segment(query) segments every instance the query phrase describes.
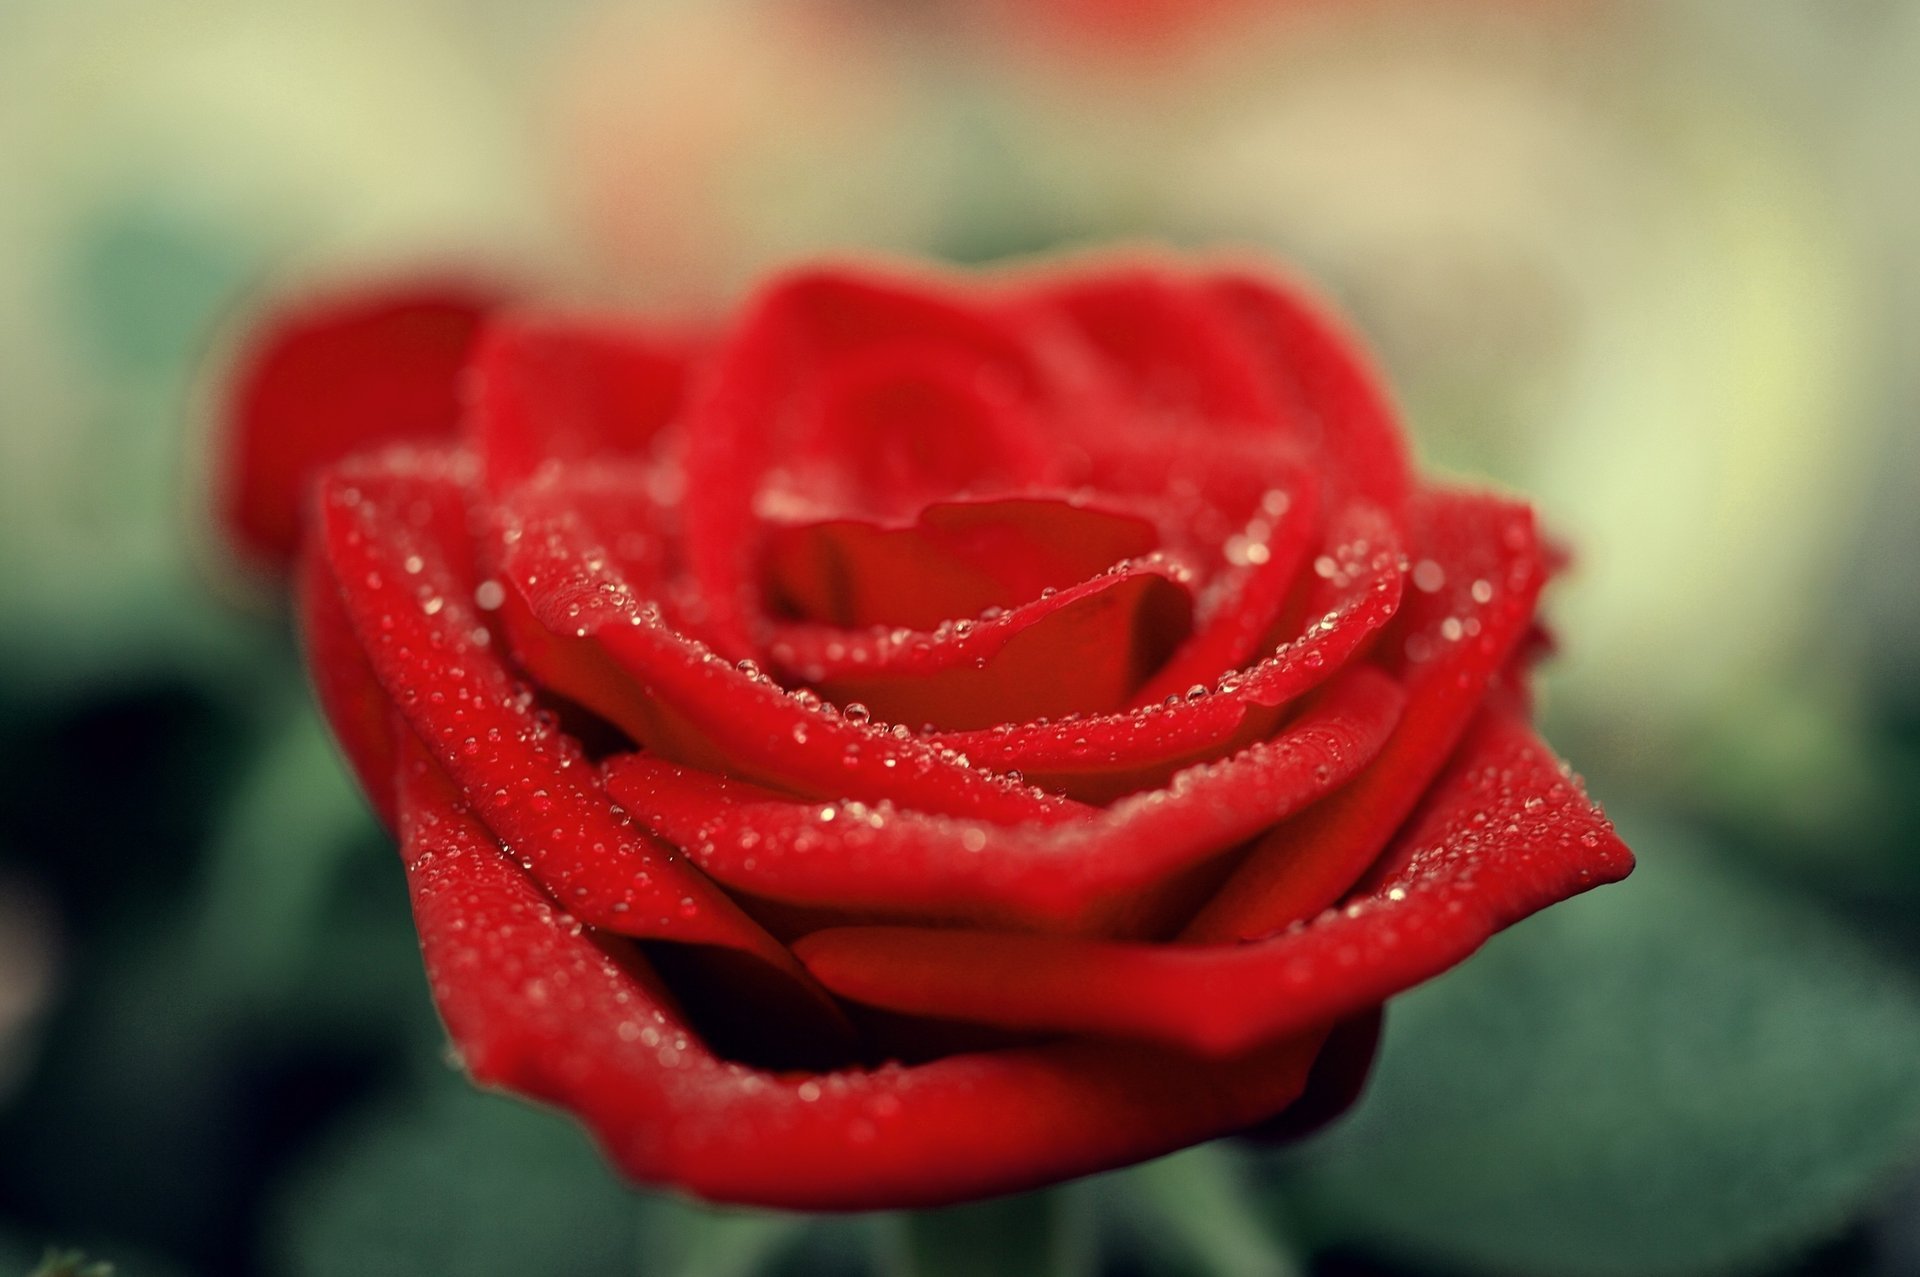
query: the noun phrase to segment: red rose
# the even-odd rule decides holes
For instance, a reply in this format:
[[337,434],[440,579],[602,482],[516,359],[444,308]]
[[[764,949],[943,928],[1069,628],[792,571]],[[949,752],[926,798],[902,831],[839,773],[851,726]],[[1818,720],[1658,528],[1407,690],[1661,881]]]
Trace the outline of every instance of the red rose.
[[262,556],[288,556],[301,487],[299,603],[318,694],[371,799],[400,838],[435,1000],[472,1076],[577,1113],[627,1175],[716,1199],[812,1209],[933,1205],[1102,1170],[1320,1107],[1355,1082],[1350,1038],[1307,1086],[1333,1025],[1365,1025],[1383,999],[1458,962],[1503,925],[1630,869],[1631,856],[1528,722],[1525,669],[1549,561],[1525,504],[1417,479],[1377,380],[1349,339],[1297,293],[1251,273],[1111,263],[953,282],[831,268],[781,277],[720,331],[677,332],[612,318],[504,310],[438,293],[312,312],[257,344],[234,397],[229,495],[239,541]]

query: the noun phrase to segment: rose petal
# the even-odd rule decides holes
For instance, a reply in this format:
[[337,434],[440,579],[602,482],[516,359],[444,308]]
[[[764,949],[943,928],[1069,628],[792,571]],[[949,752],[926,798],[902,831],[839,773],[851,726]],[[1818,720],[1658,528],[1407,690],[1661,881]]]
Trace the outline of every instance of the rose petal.
[[1212,585],[1202,601],[1203,621],[1196,632],[1136,695],[1135,705],[1156,704],[1197,684],[1211,686],[1246,663],[1274,631],[1322,529],[1315,486],[1298,481],[1285,488],[1272,488],[1259,514],[1224,542],[1224,550],[1232,569]]
[[424,785],[409,787],[403,822],[411,893],[434,999],[469,1072],[477,1081],[546,1100],[579,1115],[625,1174],[720,1201],[812,1210],[930,1207],[1039,1185],[1152,1157],[1268,1119],[1300,1095],[1323,1033],[1311,1033],[1228,1063],[1209,1063],[1142,1047],[1109,1043],[1073,1043],[948,1056],[929,1064],[819,1075],[763,1072],[714,1058],[639,962],[619,962],[536,891],[475,823]]
[[1278,829],[1252,852],[1185,932],[1190,941],[1255,939],[1338,900],[1376,857],[1447,759],[1496,676],[1528,632],[1546,572],[1530,508],[1474,493],[1430,489],[1414,498],[1409,525],[1416,555],[1406,605],[1384,639],[1379,659],[1407,683],[1408,711],[1393,739],[1364,775],[1333,800]]
[[1104,436],[1091,446],[1083,488],[1103,501],[1122,505],[1154,519],[1162,534],[1162,548],[1199,557],[1219,557],[1226,542],[1274,501],[1292,501],[1296,488],[1326,486],[1319,459],[1288,436],[1248,432],[1209,438],[1199,447],[1193,431],[1132,430],[1122,418],[1107,417]]
[[501,300],[495,293],[466,284],[440,281],[307,301],[272,318],[241,354],[223,414],[219,445],[219,508],[229,534],[242,554],[278,571],[287,567],[296,552],[311,482],[329,463],[396,440],[431,442],[455,434],[460,412],[460,375],[484,318]]
[[1215,276],[1207,285],[1219,311],[1237,325],[1274,388],[1285,420],[1306,424],[1336,499],[1359,498],[1396,513],[1404,506],[1413,489],[1412,472],[1398,419],[1382,388],[1388,383],[1367,357],[1365,344],[1338,322],[1331,308],[1309,298],[1306,289],[1265,274],[1230,272]]
[[1300,634],[1245,671],[1229,675],[1213,686],[1199,683],[1173,702],[1053,723],[1027,722],[983,731],[934,733],[926,739],[998,770],[1018,772],[1036,783],[1086,801],[1109,801],[1119,795],[1159,785],[1182,767],[1215,758],[1269,734],[1291,702],[1332,676],[1367,646],[1399,608],[1403,573],[1395,529],[1378,510],[1363,506],[1351,508],[1332,529],[1324,558],[1327,570],[1304,599],[1305,619]]
[[617,758],[607,764],[609,792],[721,883],[756,896],[883,918],[960,922],[1050,931],[1113,932],[1148,920],[1137,916],[1143,895],[1339,788],[1378,752],[1399,716],[1402,693],[1385,673],[1359,667],[1340,679],[1277,739],[1256,744],[1228,760],[1180,774],[1172,785],[1051,828],[1007,827],[850,803],[804,803],[642,755]]
[[794,950],[823,983],[843,997],[899,1011],[1023,1029],[1114,1035],[1228,1058],[1364,1009],[1461,961],[1494,933],[1543,907],[1628,873],[1632,857],[1553,754],[1512,710],[1496,706],[1486,713],[1397,846],[1377,886],[1349,904],[1260,942],[1223,945],[1142,945],[1042,936],[879,927],[833,929],[802,938]]
[[770,599],[796,618],[850,628],[884,625],[930,630],[944,621],[976,617],[992,608],[1011,608],[1038,597],[1045,590],[1067,588],[1123,561],[1144,556],[1156,548],[1159,536],[1152,523],[1138,516],[1059,499],[1030,496],[1011,499],[937,502],[922,508],[912,523],[898,527],[870,520],[842,519],[769,528],[765,571]]
[[777,664],[841,705],[859,703],[889,722],[964,730],[1079,712],[1099,712],[1121,706],[1190,631],[1192,599],[1176,566],[1146,561],[1119,565],[1100,576],[987,619],[946,625],[930,634],[902,629],[858,631],[798,625],[776,626],[770,651]]
[[542,683],[587,706],[651,746],[675,756],[799,793],[898,803],[915,809],[1007,822],[1060,820],[1070,814],[1070,807],[1005,778],[976,773],[960,755],[840,715],[810,694],[791,694],[751,668],[741,669],[666,623],[619,573],[598,539],[568,502],[535,488],[523,488],[506,507],[497,553],[501,573],[526,604],[540,631],[517,637],[521,658]]
[[644,456],[664,428],[677,419],[683,408],[694,361],[705,343],[689,334],[637,331],[628,323],[587,317],[525,313],[499,316],[490,323],[472,358],[473,409],[468,431],[490,485],[502,491],[548,465],[576,465],[591,458]]
[[624,935],[721,946],[756,957],[803,995],[824,1003],[787,953],[718,888],[614,807],[575,742],[533,712],[531,694],[508,675],[472,602],[474,582],[461,566],[468,560],[463,489],[473,467],[441,453],[404,460],[396,456],[326,479],[321,492],[319,536],[347,618],[371,669],[412,731],[495,833],[550,892],[582,921]]
[[1259,360],[1249,351],[1232,322],[1185,270],[1148,263],[1125,265],[1105,261],[1096,268],[1067,276],[1051,270],[1017,294],[1012,306],[1018,321],[1035,322],[1033,311],[1063,320],[1093,351],[1121,399],[1139,410],[1148,427],[1165,430],[1195,427],[1213,435],[1249,425],[1273,426],[1284,409]]
[[883,518],[908,516],[928,503],[958,494],[1027,491],[1050,471],[1053,458],[1043,423],[1034,421],[1018,397],[1019,385],[982,366],[978,352],[902,339],[881,342],[807,369],[793,392],[795,421],[776,453],[782,463],[772,474],[779,481],[759,498],[761,510],[822,508]]
[[[792,401],[799,387],[828,375],[834,365],[882,347],[900,351],[918,346],[940,350],[948,360],[970,361],[976,378],[995,382],[1003,399],[1026,397],[1034,381],[1024,349],[961,294],[946,296],[933,284],[883,278],[850,270],[813,270],[775,280],[754,303],[716,355],[705,393],[696,397],[690,415],[686,525],[691,573],[713,610],[712,625],[720,651],[736,658],[752,655],[751,619],[758,610],[752,566],[759,560],[759,518],[755,508],[771,461],[795,443]],[[828,445],[816,418],[807,438],[816,452]]]
[[376,678],[348,616],[319,538],[310,536],[302,541],[296,585],[302,644],[317,698],[334,736],[375,811],[389,830],[397,827],[397,801],[394,788],[399,758],[392,732],[392,701]]
[[1301,1098],[1275,1118],[1238,1133],[1236,1137],[1259,1144],[1277,1145],[1295,1142],[1319,1132],[1350,1110],[1360,1099],[1376,1059],[1385,1021],[1385,1007],[1381,1005],[1340,1022],[1330,1033],[1316,1059]]

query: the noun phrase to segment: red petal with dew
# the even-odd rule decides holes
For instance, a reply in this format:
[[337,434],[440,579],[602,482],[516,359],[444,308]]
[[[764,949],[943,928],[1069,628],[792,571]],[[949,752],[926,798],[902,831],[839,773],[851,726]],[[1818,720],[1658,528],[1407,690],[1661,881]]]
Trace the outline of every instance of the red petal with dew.
[[902,629],[857,631],[791,624],[774,628],[770,650],[777,664],[841,705],[858,703],[888,722],[966,730],[1077,712],[1102,712],[1123,705],[1190,631],[1192,601],[1181,569],[1150,560],[1119,565],[1097,577],[989,618],[946,625],[930,634]]
[[1388,383],[1367,357],[1364,344],[1338,322],[1331,308],[1310,299],[1304,289],[1262,273],[1231,271],[1208,282],[1219,311],[1230,317],[1258,358],[1289,419],[1308,423],[1336,499],[1365,499],[1396,513],[1413,492],[1414,478],[1399,421],[1382,388]]
[[1301,1094],[1323,1034],[1309,1033],[1231,1062],[1209,1063],[1151,1048],[1111,1043],[1072,1043],[953,1055],[924,1065],[820,1074],[766,1072],[717,1059],[687,1027],[642,962],[619,960],[537,891],[485,832],[425,775],[412,775],[402,805],[405,860],[430,983],[451,1037],[474,1079],[556,1104],[582,1117],[610,1158],[632,1177],[719,1201],[813,1211],[930,1207],[1034,1187],[1152,1157],[1271,1118]]
[[1071,587],[1125,560],[1140,558],[1157,548],[1158,534],[1152,523],[1138,516],[1054,498],[1030,496],[1010,499],[936,502],[923,508],[910,524],[848,519],[770,527],[765,571],[769,594],[776,606],[798,619],[847,628],[883,626],[931,630],[945,622],[1021,605],[1048,591]]
[[1187,272],[1150,263],[1117,264],[1108,262],[1093,270],[1064,275],[1052,271],[1019,293],[1013,307],[1017,321],[1032,322],[1030,310],[1059,317],[1092,349],[1118,400],[1133,408],[1146,426],[1167,429],[1181,421],[1210,435],[1252,425],[1274,429],[1285,405],[1276,396],[1260,359],[1246,347],[1234,323]]
[[687,334],[638,330],[629,323],[580,315],[511,313],[497,317],[488,327],[473,356],[473,409],[468,429],[491,487],[504,490],[546,466],[573,465],[596,458],[645,456],[662,431],[682,414],[696,361],[706,343]]
[[1088,801],[1101,801],[1162,784],[1179,768],[1218,757],[1270,734],[1291,702],[1314,689],[1365,650],[1400,607],[1403,574],[1395,530],[1378,511],[1364,506],[1351,509],[1333,529],[1324,556],[1329,568],[1305,596],[1301,633],[1255,664],[1210,686],[1200,683],[1172,701],[1119,713],[1097,714],[1056,722],[1030,721],[981,731],[934,733],[929,740],[997,770],[1016,771],[1038,783]]
[[250,340],[233,372],[218,441],[220,513],[230,536],[246,558],[283,571],[296,554],[311,484],[325,467],[348,456],[397,441],[434,442],[456,434],[461,410],[460,377],[483,321],[502,299],[490,290],[452,281],[402,285],[306,301],[272,316]]
[[1527,634],[1546,572],[1530,508],[1475,493],[1430,490],[1418,495],[1409,514],[1415,556],[1405,606],[1384,639],[1378,659],[1406,683],[1409,709],[1392,741],[1362,776],[1336,799],[1277,829],[1251,853],[1187,929],[1186,939],[1201,941],[1255,939],[1315,912],[1341,897],[1375,859],[1442,767],[1499,672]]
[[[835,368],[886,351],[937,350],[948,365],[967,364],[972,386],[993,385],[995,398],[1014,402],[1028,394],[1034,381],[1025,350],[958,289],[950,293],[937,283],[885,277],[852,270],[813,270],[782,277],[767,287],[720,346],[689,415],[687,525],[690,571],[713,611],[712,624],[721,652],[735,658],[752,655],[751,623],[758,610],[755,570],[760,548],[759,502],[772,461],[805,446],[802,462],[853,456],[860,440],[840,439],[794,405],[806,388],[832,378]],[[988,432],[1039,460],[1038,441],[1016,432]],[[1009,480],[1037,478],[1014,467]]]
[[[693,744],[698,753],[729,773],[799,793],[897,803],[914,809],[1007,822],[1063,820],[1072,807],[1004,777],[981,774],[952,752],[841,715],[809,693],[789,693],[752,668],[742,669],[669,625],[619,572],[592,532],[566,502],[529,487],[516,494],[497,545],[499,569],[545,632],[540,647],[523,646],[523,658],[537,677],[656,747]],[[656,741],[662,709],[672,715],[673,738]]]
[[1365,1009],[1460,962],[1500,929],[1573,894],[1627,875],[1632,857],[1553,754],[1517,713],[1497,705],[1484,714],[1369,888],[1349,902],[1260,942],[1222,945],[1138,945],[1042,936],[876,927],[823,931],[799,940],[795,951],[823,983],[843,997],[907,1013],[931,1014],[1003,1027],[1130,1037],[1226,1059]]
[[1281,734],[1223,761],[1181,773],[1168,789],[1142,794],[1053,827],[1003,826],[856,803],[806,803],[639,754],[608,763],[609,791],[718,881],[755,896],[863,915],[1053,931],[1118,933],[1152,921],[1150,893],[1339,788],[1377,754],[1397,721],[1402,699],[1397,685],[1383,673],[1362,667],[1342,677]]
[[465,499],[473,466],[447,454],[427,454],[330,476],[321,493],[319,536],[347,618],[376,678],[409,728],[499,839],[512,848],[528,871],[580,920],[618,934],[729,948],[760,961],[768,979],[786,983],[795,997],[814,1002],[827,1023],[840,1018],[784,950],[708,880],[614,806],[577,743],[533,709],[533,694],[513,681],[473,601],[476,583],[468,568]]

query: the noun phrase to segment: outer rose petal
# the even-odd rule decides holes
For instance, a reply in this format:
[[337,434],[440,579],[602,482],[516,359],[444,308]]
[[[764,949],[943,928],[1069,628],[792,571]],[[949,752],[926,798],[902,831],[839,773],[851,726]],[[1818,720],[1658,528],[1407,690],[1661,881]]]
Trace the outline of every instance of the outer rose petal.
[[333,733],[375,811],[390,830],[397,828],[397,802],[394,789],[399,757],[393,733],[392,702],[371,668],[343,603],[320,538],[309,536],[303,544],[296,584],[301,636],[316,695]]
[[1395,848],[1375,885],[1348,904],[1260,942],[1232,945],[1131,945],[1053,937],[897,928],[852,928],[815,933],[795,945],[800,957],[828,987],[842,996],[907,1013],[934,1014],[1006,1027],[1138,1038],[1224,1058],[1357,1012],[1455,965],[1496,932],[1539,909],[1629,872],[1632,858],[1553,754],[1510,707],[1490,707]]
[[574,742],[532,713],[531,696],[513,684],[469,603],[475,584],[458,566],[465,536],[458,462],[428,456],[411,473],[392,460],[383,469],[330,479],[321,502],[320,536],[343,606],[371,670],[417,739],[476,805],[490,827],[578,920],[617,934],[734,950],[759,962],[766,982],[785,985],[791,997],[816,1008],[819,1033],[844,1034],[844,1020],[780,946],[708,880],[616,810]]
[[956,921],[1024,929],[1096,932],[1146,929],[1155,921],[1151,892],[1336,789],[1377,754],[1397,720],[1403,699],[1396,683],[1378,671],[1360,667],[1341,679],[1273,741],[1260,742],[1228,760],[1182,772],[1169,788],[1136,796],[1063,825],[1007,827],[850,803],[805,803],[642,756],[617,757],[608,764],[609,790],[720,882],[756,896],[877,917]]
[[1416,552],[1408,603],[1385,641],[1399,646],[1380,657],[1406,681],[1409,711],[1388,747],[1353,786],[1297,821],[1279,827],[1251,853],[1184,933],[1190,941],[1257,939],[1337,900],[1375,859],[1443,765],[1499,672],[1526,637],[1546,572],[1531,509],[1475,494],[1434,490],[1419,495],[1410,514]]
[[461,374],[483,320],[501,299],[496,293],[469,284],[427,283],[311,301],[276,317],[242,354],[222,421],[220,510],[233,541],[246,556],[279,571],[295,554],[311,482],[327,465],[359,452],[401,440],[428,442],[452,437],[459,423]]
[[641,963],[616,957],[541,896],[428,769],[407,773],[401,806],[404,852],[430,985],[451,1035],[474,1079],[557,1104],[580,1116],[627,1175],[723,1202],[818,1210],[928,1207],[1027,1188],[1130,1163],[1254,1125],[1282,1111],[1301,1093],[1324,1033],[1318,1030],[1223,1064],[1112,1042],[1084,1042],[948,1056],[930,1064],[818,1075],[764,1072],[717,1060],[685,1025]]
[[683,409],[694,362],[704,343],[684,333],[638,333],[627,324],[587,317],[525,313],[496,317],[473,352],[473,405],[468,430],[490,486],[504,490],[548,464],[575,465],[603,457],[642,456]]
[[1314,1064],[1301,1099],[1272,1120],[1238,1133],[1240,1138],[1261,1143],[1281,1144],[1306,1138],[1337,1120],[1360,1099],[1377,1054],[1385,1019],[1384,1005],[1343,1021],[1332,1030]]

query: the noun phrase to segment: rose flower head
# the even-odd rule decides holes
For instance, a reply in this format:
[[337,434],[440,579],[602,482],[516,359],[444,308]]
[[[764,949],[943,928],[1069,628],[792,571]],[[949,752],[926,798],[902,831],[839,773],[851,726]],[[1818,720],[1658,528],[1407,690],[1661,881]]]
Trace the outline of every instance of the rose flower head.
[[314,686],[347,758],[400,845],[435,1003],[472,1078],[570,1111],[628,1177],[722,1201],[811,1209],[923,1207],[1041,1185],[1246,1130],[1294,1131],[1353,1096],[1383,1000],[1450,967],[1510,922],[1629,870],[1632,857],[1528,720],[1536,603],[1554,562],[1523,502],[1418,476],[1382,386],[1350,335],[1297,289],[1253,269],[1118,257],[959,278],[903,269],[817,267],[775,277],[732,317],[694,328],[510,305],[463,288],[423,287],[300,306],[261,327],[234,370],[222,443],[224,521],[238,550],[292,577]]

